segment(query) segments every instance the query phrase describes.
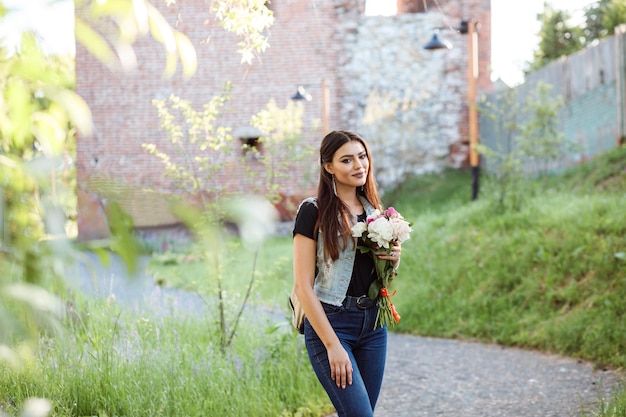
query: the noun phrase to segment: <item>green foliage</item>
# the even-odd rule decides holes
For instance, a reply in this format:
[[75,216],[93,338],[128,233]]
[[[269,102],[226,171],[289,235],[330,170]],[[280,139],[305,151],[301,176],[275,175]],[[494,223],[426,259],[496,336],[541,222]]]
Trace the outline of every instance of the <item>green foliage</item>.
[[626,388],[620,392],[619,391],[614,393],[611,398],[601,398],[599,402],[598,410],[588,414],[585,414],[585,416],[592,417],[622,417],[626,416]]
[[[73,86],[73,65],[65,57],[44,55],[38,47],[32,35],[24,35],[18,54],[0,56],[0,82],[2,89],[0,105],[0,211],[2,218],[0,225],[0,260],[3,272],[0,277],[0,348],[36,336],[38,330],[47,331],[58,329],[59,309],[55,299],[42,288],[58,282],[63,272],[65,258],[71,251],[65,238],[67,230],[72,222],[74,168],[71,163],[74,150],[74,125],[89,133],[89,112],[83,101],[70,90]],[[30,291],[31,296],[23,296]]]
[[[39,388],[48,376],[32,362],[30,356],[37,346],[39,336],[47,337],[60,330],[59,319],[65,313],[58,297],[51,295],[53,291],[63,292],[62,278],[69,260],[80,256],[67,237],[66,223],[73,218],[75,173],[68,163],[75,148],[74,135],[76,130],[85,135],[91,135],[91,118],[85,102],[73,92],[73,71],[67,69],[68,62],[44,55],[31,35],[26,35],[16,55],[9,56],[0,51],[0,82],[3,91],[0,100],[0,210],[2,216],[0,243],[0,263],[3,273],[0,277],[0,370],[2,383],[10,382],[1,389],[0,406],[3,414],[16,403],[23,406],[23,415],[49,415],[48,403],[38,402],[37,410],[31,409],[31,397],[49,395],[52,399],[58,393]],[[104,64],[115,70],[132,68],[136,64],[132,44],[147,33],[163,45],[166,53],[165,75],[173,75],[181,62],[183,76],[189,77],[195,72],[197,65],[195,50],[187,37],[170,26],[162,15],[150,2],[123,0],[110,2],[75,0],[75,32],[77,41]],[[243,38],[240,51],[244,61],[250,62],[252,54],[262,52],[267,46],[267,38],[262,34],[274,21],[264,2],[215,2],[222,26]],[[111,405],[106,402],[117,389],[117,370],[111,364],[116,361],[114,353],[94,338],[92,351],[58,350],[60,356],[72,352],[98,359],[93,381],[104,390],[103,397],[93,403],[97,410],[84,414],[106,414],[118,415],[125,405],[124,401]],[[86,244],[103,257],[111,250],[121,254],[132,273],[138,249],[133,236],[131,219],[113,202],[107,214],[113,237],[109,241]],[[65,391],[69,404],[65,410],[73,416],[77,405],[73,401],[77,391]],[[89,380],[78,372],[71,385],[76,387]],[[0,17],[6,18],[7,10],[0,0]],[[14,372],[19,366],[28,370],[24,375]],[[203,235],[210,242],[211,229]],[[51,339],[55,347],[63,339]],[[147,415],[162,415],[162,409]],[[63,389],[63,380],[60,385],[46,387]],[[229,415],[224,409],[216,414]],[[255,238],[260,233],[247,233]],[[167,411],[164,415],[179,415]],[[112,385],[101,385],[103,380]]]
[[527,123],[520,128],[521,136],[517,144],[520,149],[522,156],[530,162],[539,164],[538,172],[543,175],[548,174],[551,162],[558,160],[568,150],[564,136],[558,125],[558,114],[564,104],[563,98],[559,96],[555,97],[551,94],[552,86],[544,82],[539,82],[535,88],[525,100],[523,111],[528,115],[529,119]]
[[[251,119],[251,126],[255,127],[261,134],[259,141],[261,147],[254,148],[244,145],[243,149],[246,154],[245,160],[253,159],[261,163],[265,171],[261,178],[245,164],[250,188],[260,193],[273,202],[277,202],[280,197],[280,191],[284,189],[284,184],[293,181],[293,171],[302,168],[302,162],[315,153],[314,147],[303,143],[302,138],[302,123],[303,107],[292,101],[282,110],[273,99]],[[311,171],[301,179],[303,189],[311,185],[311,179],[317,171],[317,166],[312,166]]]
[[[54,416],[234,416],[288,416],[299,415],[318,416],[328,409],[322,389],[309,365],[302,338],[292,332],[288,326],[274,327],[265,333],[260,329],[268,326],[263,317],[250,310],[241,329],[241,334],[228,353],[222,353],[212,334],[206,331],[206,324],[202,318],[187,316],[182,313],[132,314],[114,302],[90,302],[76,300],[75,312],[67,324],[70,331],[62,338],[43,338],[35,356],[23,355],[20,367],[12,369],[0,365],[0,410],[14,416],[29,397],[51,398]],[[307,408],[311,412],[306,414],[300,413]]]
[[[75,231],[76,197],[74,193],[76,177],[74,162],[76,132],[86,135],[91,134],[91,119],[89,110],[84,101],[72,91],[74,83],[73,64],[67,57],[44,55],[30,33],[23,37],[18,53],[1,58],[0,79],[3,89],[0,105],[0,209],[2,215],[0,242],[0,260],[4,266],[0,279],[0,349],[22,343],[36,339],[39,332],[50,333],[59,331],[59,319],[63,312],[57,297],[51,295],[51,291],[60,288],[68,264],[77,257],[76,250],[70,239]],[[122,254],[132,267],[136,253],[128,233],[132,225],[123,222],[122,216],[111,211],[109,221],[116,234],[108,247]]]
[[624,174],[626,171],[626,147],[622,146],[604,154],[595,159],[590,163],[583,164],[579,166],[574,170],[568,170],[560,175],[543,179],[550,187],[564,192],[572,190],[578,192],[588,192],[592,191],[599,192],[619,193],[626,194],[626,181],[624,181]]
[[[624,281],[626,274],[626,218],[623,211],[626,182],[626,148],[620,148],[561,176],[545,177],[535,183],[537,193],[522,209],[513,213],[494,212],[485,200],[467,206],[454,197],[411,212],[415,201],[424,198],[426,188],[408,189],[394,205],[406,215],[415,219],[413,238],[403,245],[403,259],[396,285],[398,293],[394,301],[403,318],[399,325],[399,330],[426,335],[480,340],[556,352],[622,368],[626,363],[624,353],[626,346],[622,299],[626,296]],[[602,399],[600,409],[584,415],[605,416],[626,416],[626,391],[622,390],[609,400]],[[460,187],[469,189],[470,177]],[[447,178],[441,178],[441,184],[448,188]]]
[[585,44],[588,45],[595,41],[613,34],[615,27],[626,22],[626,3],[622,0],[598,0],[585,9],[585,24],[584,28]]
[[75,0],[75,35],[77,42],[81,44],[94,56],[113,71],[134,69],[137,60],[132,45],[142,36],[150,35],[164,46],[166,54],[166,60],[164,75],[171,76],[176,72],[178,61],[182,64],[183,75],[189,77],[194,74],[197,68],[197,59],[195,49],[187,36],[173,28],[166,20],[159,10],[149,2],[136,2],[131,0],[105,1]]
[[[403,318],[399,325],[400,330],[435,336],[467,338],[540,349],[620,367],[626,366],[626,329],[623,324],[624,306],[621,302],[626,296],[623,279],[626,275],[626,216],[623,209],[625,201],[623,192],[611,192],[602,186],[609,176],[604,170],[598,191],[581,186],[576,171],[554,178],[531,179],[537,192],[519,211],[511,212],[495,211],[485,199],[470,204],[447,204],[445,212],[434,206],[429,211],[413,209],[412,201],[419,199],[419,190],[404,193],[394,206],[407,217],[415,219],[413,238],[404,244],[402,266],[395,282],[398,292],[394,301]],[[582,168],[587,172],[602,172],[608,161],[612,161],[614,181],[625,182],[626,149],[618,149]]]
[[614,33],[615,28],[620,25],[626,23],[626,3],[622,0],[611,0],[604,11],[604,14],[602,18],[602,23],[608,34]]
[[[220,114],[229,97],[230,84],[226,84],[224,93],[215,97],[200,110],[195,110],[189,101],[173,96],[166,100],[154,100],[161,122],[161,128],[167,132],[171,146],[167,153],[155,144],[144,144],[143,148],[163,162],[165,175],[172,180],[173,187],[187,197],[199,198],[201,206],[206,207],[222,198],[227,198],[239,195],[246,189],[251,193],[261,195],[271,201],[277,200],[286,180],[291,180],[291,173],[303,159],[311,155],[314,151],[311,146],[303,145],[301,139],[302,107],[290,102],[285,109],[279,108],[273,100],[252,119],[251,125],[258,130],[260,136],[254,146],[244,142],[239,149],[229,127],[216,126]],[[234,169],[244,170],[244,183],[233,184],[228,182]],[[234,153],[241,149],[241,157]]]
[[609,35],[612,31],[607,30],[603,23],[604,17],[608,7],[612,0],[598,0],[585,9],[585,24],[583,31],[585,38],[585,42],[589,43],[595,39],[600,39]]
[[[292,241],[287,237],[273,237],[267,239],[259,248],[247,246],[241,240],[233,240],[228,243],[228,251],[229,255],[224,261],[224,267],[228,272],[228,280],[224,283],[226,292],[232,297],[243,298],[242,289],[246,288],[250,278],[251,270],[255,277],[255,286],[249,301],[252,305],[267,305],[271,307],[284,307],[284,298],[289,292],[293,283],[291,263]],[[154,255],[147,266],[148,270],[155,280],[163,285],[197,292],[201,294],[208,294],[212,292],[212,280],[204,279],[206,266],[200,257],[193,255],[197,249],[192,249],[185,253],[168,252]],[[256,257],[256,268],[252,271],[254,258]]]
[[[224,351],[231,345],[245,307],[257,280],[257,263],[260,241],[267,233],[261,229],[273,226],[277,214],[274,209],[268,210],[269,201],[277,202],[285,178],[298,162],[312,151],[300,144],[300,135],[302,108],[291,103],[286,109],[281,109],[272,101],[252,119],[252,124],[261,134],[255,147],[243,143],[241,161],[233,153],[237,148],[229,128],[217,126],[219,115],[229,96],[225,93],[215,97],[200,110],[195,110],[190,102],[173,96],[166,100],[155,101],[162,127],[168,134],[173,152],[165,152],[154,144],[143,144],[144,148],[163,162],[165,173],[170,179],[180,201],[175,207],[176,212],[196,238],[195,251],[192,258],[200,261],[193,276],[200,278],[186,282],[185,287],[217,299],[219,337]],[[240,249],[232,247],[232,240],[223,226],[229,222],[236,225],[237,231],[245,241],[255,241],[255,249],[248,259],[253,259],[252,264],[232,262],[236,258],[231,254]],[[244,296],[236,300],[228,283],[232,283],[233,265],[245,265],[252,269],[238,276],[249,277]],[[245,197],[237,203],[232,199],[242,195],[246,184],[229,182],[233,170],[242,168],[253,192],[262,196],[263,201],[250,197]],[[255,160],[254,168],[249,167],[248,160]],[[169,278],[162,276],[158,281],[167,282]],[[231,309],[233,303],[239,303],[239,308]],[[259,165],[265,172],[259,172]]]
[[492,102],[485,101],[481,103],[481,115],[493,120],[496,128],[495,135],[497,142],[491,147],[480,145],[479,152],[487,158],[486,162],[492,175],[491,180],[495,183],[494,188],[498,204],[503,210],[507,207],[518,208],[524,191],[523,180],[523,156],[516,144],[519,139],[520,127],[521,122],[518,118],[521,112],[515,89],[507,89],[499,93]]
[[[32,35],[24,35],[19,53],[1,57],[0,78],[3,94],[0,103],[0,166],[3,183],[10,183],[5,189],[9,201],[31,207],[23,211],[6,208],[9,219],[14,212],[39,211],[33,206],[49,197],[59,199],[65,209],[69,209],[74,198],[67,195],[75,176],[72,161],[75,151],[75,125],[84,134],[90,134],[90,113],[83,100],[71,91],[74,85],[73,64],[66,56],[45,56],[38,47]],[[19,234],[28,235],[36,239],[38,232],[32,230],[26,233],[12,233],[14,239]],[[38,223],[33,217],[31,222]]]
[[563,97],[553,97],[550,93],[552,87],[540,81],[521,106],[515,89],[503,90],[492,102],[482,101],[481,108],[482,115],[495,121],[496,133],[495,131],[496,143],[490,147],[481,144],[479,151],[485,156],[489,171],[494,175],[489,179],[495,183],[493,189],[496,203],[500,210],[519,209],[526,198],[534,192],[531,183],[526,180],[526,175],[533,173],[547,175],[550,171],[552,162],[556,161],[572,148],[558,127],[558,114],[563,106]]
[[[17,52],[11,55],[1,52],[0,79],[2,94],[0,102],[0,210],[2,217],[0,242],[1,260],[8,272],[0,277],[0,297],[4,305],[0,321],[3,325],[1,344],[21,340],[25,335],[32,336],[38,324],[37,315],[21,314],[20,309],[31,310],[46,314],[45,296],[22,299],[16,296],[20,281],[45,288],[58,284],[68,258],[74,257],[73,249],[66,237],[74,232],[73,222],[75,215],[75,172],[71,161],[76,148],[74,134],[91,135],[91,116],[85,101],[72,91],[74,83],[73,64],[67,57],[47,56],[41,51],[32,34],[25,34]],[[116,25],[117,31],[104,30],[118,49],[120,61],[133,54],[130,45],[137,37],[145,25],[151,25],[152,32],[168,45],[168,57],[186,47],[183,38],[158,19],[161,15],[148,4],[123,0],[115,3],[76,1],[76,32],[78,41],[100,58],[114,57],[105,38],[99,35],[94,27],[106,28],[110,24]],[[111,212],[109,216],[113,229],[123,234],[113,237],[112,248],[124,256],[131,267],[136,252],[127,232],[131,227],[120,213]],[[180,57],[186,71],[193,68],[193,60],[181,52]],[[10,15],[0,3],[1,14],[5,19]],[[176,45],[168,44],[168,36],[175,37]],[[141,6],[146,9],[142,19]]]
[[[187,283],[186,287],[218,299],[215,305],[218,311],[217,334],[221,341],[220,346],[224,351],[231,345],[243,311],[249,299],[257,278],[256,269],[260,242],[270,230],[276,218],[276,213],[267,200],[272,199],[280,188],[278,179],[290,166],[279,167],[275,162],[278,155],[285,157],[287,152],[296,152],[297,138],[292,125],[284,124],[283,114],[293,115],[293,111],[283,112],[271,103],[256,119],[257,125],[263,128],[266,135],[262,142],[265,146],[264,150],[244,148],[244,158],[255,157],[265,168],[265,181],[259,189],[264,198],[242,197],[243,187],[228,182],[232,170],[241,165],[231,155],[235,148],[229,128],[214,126],[227,98],[226,94],[215,97],[199,111],[195,110],[188,101],[175,97],[155,102],[162,123],[161,127],[166,131],[175,153],[166,153],[154,144],[145,144],[144,148],[161,160],[174,188],[180,194],[173,196],[181,201],[173,207],[176,213],[195,236],[197,243],[193,257],[201,261],[198,284]],[[228,287],[232,271],[229,266],[233,257],[232,239],[223,226],[227,223],[235,224],[244,241],[253,242],[255,249],[252,258],[251,272],[244,275],[249,277],[244,296],[237,300],[239,307],[235,309],[229,308],[235,301]],[[251,181],[258,182],[257,177],[250,171],[245,171]]]
[[569,55],[581,49],[583,45],[583,31],[581,27],[569,24],[569,20],[571,17],[567,12],[560,10],[556,10],[548,4],[544,2],[544,11],[536,17],[542,25],[538,34],[540,39],[538,48],[534,53],[534,59],[530,66],[529,70],[536,70],[563,56]]
[[561,57],[578,51],[605,37],[613,35],[615,28],[621,24],[626,23],[626,2],[622,0],[597,0],[585,8],[585,21],[583,25],[577,26],[570,23],[571,16],[567,12],[555,9],[546,2],[543,13],[538,15],[537,19],[541,24],[539,35],[540,39],[539,46],[535,53],[533,62],[529,66],[528,71],[536,70]]
[[[390,193],[394,207],[414,221],[412,238],[403,244],[403,260],[395,284],[398,291],[393,300],[403,317],[396,329],[423,335],[466,338],[551,351],[615,366],[624,366],[626,341],[623,324],[626,268],[625,253],[626,219],[623,212],[625,194],[615,184],[626,183],[626,148],[620,148],[563,175],[534,179],[537,193],[520,211],[500,213],[483,199],[469,203],[470,176],[462,170],[412,179],[400,191]],[[268,239],[258,253],[258,281],[237,337],[226,353],[221,350],[212,328],[207,328],[206,319],[179,315],[160,317],[130,315],[114,303],[85,303],[78,300],[67,321],[72,332],[60,339],[46,339],[35,357],[26,350],[15,349],[22,368],[0,368],[0,406],[12,413],[30,395],[54,398],[55,415],[241,415],[318,416],[329,410],[324,393],[309,367],[300,337],[293,333],[286,320],[272,328],[266,311],[281,308],[286,311],[285,300],[290,287],[291,238]],[[148,266],[155,275],[163,274],[170,285],[184,287],[194,279],[201,286],[202,263],[191,254],[161,255]],[[225,266],[230,270],[226,291],[243,293],[255,249],[234,240],[225,246],[234,259]],[[602,401],[594,416],[624,416],[624,394]],[[217,320],[214,311],[208,319]],[[268,333],[259,330],[271,326]]]
[[[74,77],[71,62],[65,58],[46,56],[38,46],[33,35],[25,35],[18,51],[13,56],[0,52],[0,83],[2,90],[0,106],[0,212],[3,218],[0,227],[0,262],[5,272],[0,278],[0,330],[0,350],[11,350],[10,345],[34,336],[42,323],[39,317],[48,313],[45,288],[59,284],[67,260],[77,256],[66,235],[76,232],[73,224],[75,213],[75,173],[71,161],[75,148],[75,132],[91,135],[91,115],[85,102],[73,92]],[[164,74],[173,76],[179,61],[182,65],[184,77],[193,74],[197,65],[195,51],[187,37],[172,28],[158,10],[150,3],[127,0],[112,2],[99,2],[76,0],[75,30],[77,41],[97,58],[113,69],[129,69],[136,63],[132,44],[142,36],[149,34],[164,45],[167,55]],[[244,37],[241,53],[245,56],[248,51],[262,51],[267,45],[262,33],[274,21],[264,4],[251,2],[222,2],[218,20],[230,23],[229,29]],[[130,269],[134,268],[138,248],[131,233],[132,225],[129,218],[112,204],[107,215],[114,236],[109,241],[86,245],[105,257],[109,249],[121,253]],[[32,291],[43,290],[42,296],[22,298],[23,286],[20,282],[37,285]],[[263,24],[252,24],[251,16],[266,15]],[[0,17],[6,18],[10,15],[0,1]],[[22,310],[33,310],[34,314],[25,314]],[[249,7],[251,13],[243,16]],[[234,25],[247,19],[242,25]]]
[[239,36],[240,40],[237,44],[240,48],[237,52],[241,53],[241,62],[251,64],[254,57],[257,57],[269,47],[268,37],[262,33],[271,27],[274,22],[273,12],[267,7],[268,3],[264,0],[216,0],[211,3],[212,12],[215,13],[217,20],[224,29]]
[[462,170],[450,169],[439,174],[437,173],[413,177],[408,179],[396,188],[385,193],[384,198],[386,206],[391,206],[396,207],[399,201],[402,201],[405,194],[409,194],[415,197],[412,203],[413,211],[421,213],[425,213],[434,210],[444,211],[469,201],[471,195],[470,184],[471,179],[468,173]]
[[224,181],[233,166],[226,163],[233,149],[233,139],[229,128],[213,126],[229,97],[230,85],[226,84],[224,93],[214,97],[199,110],[195,110],[190,102],[172,95],[168,100],[153,100],[161,122],[161,127],[168,135],[174,152],[163,152],[156,144],[142,144],[143,148],[155,156],[162,162],[165,175],[171,180],[173,189],[179,190],[182,196],[193,196],[201,199],[202,206],[206,206],[222,197],[228,197],[236,194],[237,190],[230,190]]
[[[180,61],[183,77],[190,77],[196,72],[198,63],[195,48],[187,36],[170,25],[160,11],[149,1],[138,2],[131,0],[105,1],[75,0],[75,34],[77,41],[81,44],[94,56],[113,71],[133,69],[138,64],[132,46],[140,37],[149,36],[161,43],[166,53],[164,76],[174,76]],[[237,51],[241,56],[241,62],[251,64],[253,59],[266,50],[269,44],[266,32],[274,22],[273,13],[268,8],[266,2],[258,0],[218,0],[207,6],[221,27],[239,38]],[[176,0],[167,0],[168,7],[174,4]]]

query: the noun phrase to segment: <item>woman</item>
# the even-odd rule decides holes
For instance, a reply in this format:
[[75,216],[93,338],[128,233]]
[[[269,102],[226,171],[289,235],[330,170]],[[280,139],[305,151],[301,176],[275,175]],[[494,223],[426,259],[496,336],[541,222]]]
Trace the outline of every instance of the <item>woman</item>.
[[[353,132],[333,131],[323,139],[320,149],[320,173],[317,197],[304,200],[299,208],[294,227],[294,288],[306,315],[305,326],[305,342],[312,366],[340,417],[372,417],[381,386],[386,358],[387,328],[378,326],[375,330],[375,322],[378,308],[377,303],[367,297],[369,286],[377,278],[371,253],[361,254],[349,229],[358,221],[363,221],[376,209],[382,209],[373,174],[371,156],[365,140]],[[396,244],[389,255],[380,255],[380,259],[393,260],[395,269],[399,263],[401,246]]]

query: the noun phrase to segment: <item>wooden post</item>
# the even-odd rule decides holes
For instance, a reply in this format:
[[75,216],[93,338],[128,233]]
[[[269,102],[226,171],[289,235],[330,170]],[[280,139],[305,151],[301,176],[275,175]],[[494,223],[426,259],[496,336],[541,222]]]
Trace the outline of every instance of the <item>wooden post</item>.
[[468,104],[469,126],[469,153],[470,165],[472,173],[472,200],[476,200],[478,196],[479,190],[480,161],[477,148],[478,142],[478,115],[476,103],[476,82],[478,75],[478,42],[475,19],[468,22]]
[[327,82],[324,78],[321,83],[322,95],[322,127],[323,129],[322,136],[325,136],[329,131],[329,91]]

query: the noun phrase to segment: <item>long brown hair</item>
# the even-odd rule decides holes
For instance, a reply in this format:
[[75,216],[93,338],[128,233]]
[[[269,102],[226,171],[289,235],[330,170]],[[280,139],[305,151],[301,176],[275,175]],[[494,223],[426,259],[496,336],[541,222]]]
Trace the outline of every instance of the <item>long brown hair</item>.
[[366,152],[369,163],[369,167],[365,184],[357,189],[357,194],[361,195],[376,208],[381,208],[381,202],[374,178],[372,160],[368,145],[362,137],[355,133],[346,131],[332,131],[323,138],[320,148],[320,175],[317,194],[319,215],[316,224],[316,229],[322,232],[324,255],[326,259],[338,260],[339,252],[347,247],[349,241],[353,239],[351,233],[350,213],[349,209],[333,192],[332,175],[325,170],[324,164],[332,161],[337,150],[346,143],[356,140],[362,144]]

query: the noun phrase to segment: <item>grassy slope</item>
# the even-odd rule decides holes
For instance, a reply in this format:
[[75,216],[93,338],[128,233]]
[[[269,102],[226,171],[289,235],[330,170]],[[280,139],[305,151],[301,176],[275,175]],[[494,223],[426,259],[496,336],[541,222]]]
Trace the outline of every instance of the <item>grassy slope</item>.
[[[467,338],[542,349],[622,367],[626,364],[626,325],[624,321],[626,288],[626,148],[617,150],[560,175],[541,179],[526,185],[527,193],[520,210],[502,212],[497,208],[488,177],[483,177],[480,199],[470,203],[470,179],[468,173],[457,171],[412,179],[384,197],[386,204],[396,206],[414,225],[413,238],[404,244],[402,267],[395,283],[398,294],[393,298],[403,318],[397,329],[404,332],[433,336]],[[291,285],[291,238],[275,238],[262,246],[256,262],[254,251],[246,252],[228,265],[229,278],[225,283],[229,291],[242,292],[256,263],[256,285],[251,302],[283,307]],[[210,292],[211,281],[206,278],[203,264],[176,260],[169,265],[156,262],[151,267],[156,276],[163,275],[169,285]],[[240,247],[229,253],[242,254]]]
[[[423,335],[470,339],[534,348],[587,359],[618,367],[626,365],[626,328],[624,322],[626,283],[626,149],[619,149],[562,175],[542,179],[529,185],[522,209],[502,213],[494,203],[493,190],[485,176],[479,201],[470,202],[470,179],[467,173],[456,171],[407,181],[401,188],[385,195],[384,201],[398,209],[415,224],[413,238],[404,244],[402,267],[396,281],[397,295],[393,298],[403,318],[396,330]],[[234,293],[244,291],[255,263],[258,275],[252,302],[283,307],[292,282],[291,269],[291,237],[273,239],[262,246],[256,264],[253,251],[229,250],[237,258],[228,264],[226,286]],[[153,263],[151,272],[163,276],[166,284],[210,292],[211,282],[202,263],[187,260],[187,255],[170,255],[176,258]],[[619,412],[596,414],[604,416],[624,415],[622,405]],[[626,402],[626,393],[616,401]]]
[[533,181],[520,210],[502,212],[497,210],[485,177],[479,201],[469,203],[470,177],[462,172],[414,179],[385,197],[386,203],[393,205],[415,224],[413,238],[405,243],[400,274],[395,283],[399,293],[393,298],[403,318],[397,330],[425,335],[466,338],[541,349],[621,367],[626,366],[626,241],[626,149],[622,148],[561,175]]

